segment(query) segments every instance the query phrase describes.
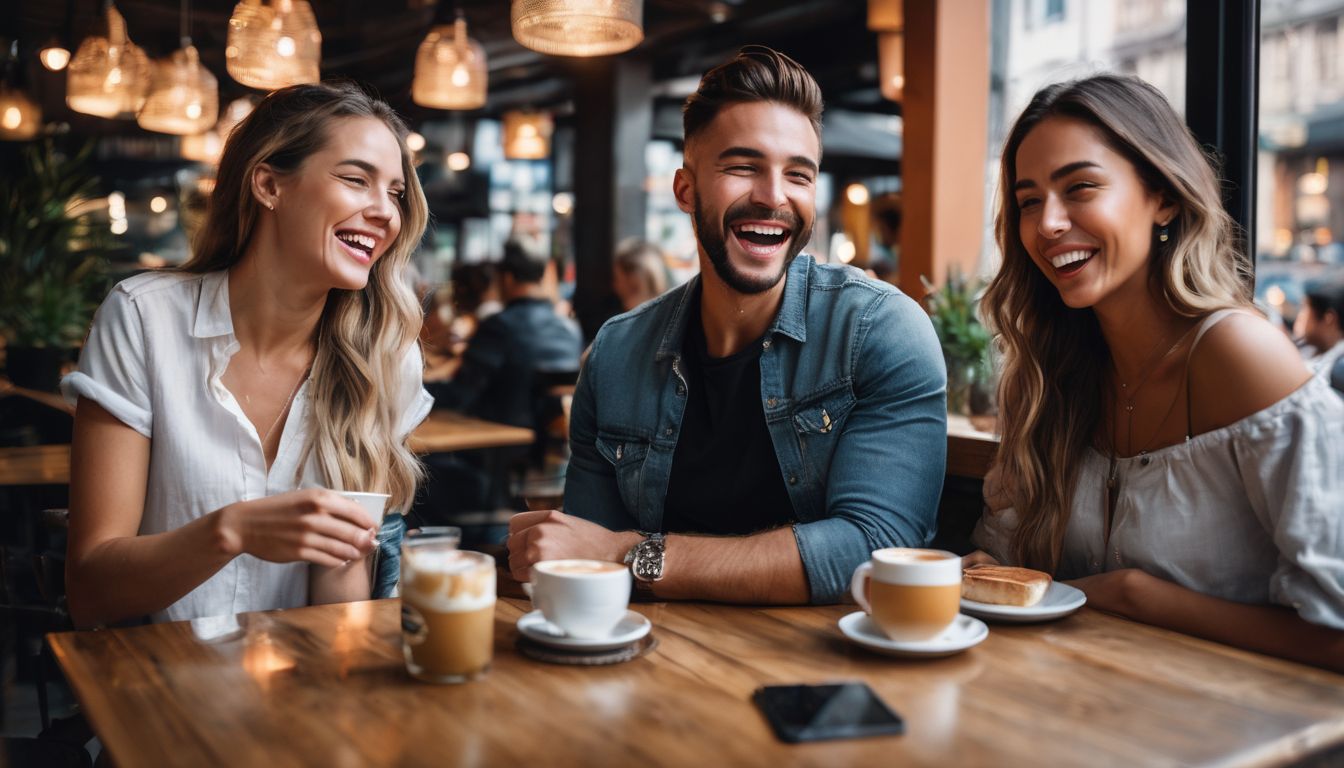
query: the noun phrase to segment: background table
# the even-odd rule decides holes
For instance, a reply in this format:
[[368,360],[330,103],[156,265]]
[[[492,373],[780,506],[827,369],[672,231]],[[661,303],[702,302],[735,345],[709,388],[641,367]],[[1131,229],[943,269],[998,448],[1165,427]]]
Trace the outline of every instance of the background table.
[[[410,442],[411,449],[419,453],[444,452],[531,444],[535,438],[533,430],[468,417],[449,411],[435,411],[413,432]],[[70,445],[61,444],[7,448],[0,448],[0,486],[59,484],[69,484]]]
[[[961,655],[937,660],[899,660],[873,655],[844,641],[835,624],[849,606],[760,609],[701,604],[645,604],[636,608],[652,619],[659,647],[641,659],[610,667],[553,666],[528,660],[514,651],[515,623],[529,605],[503,598],[497,606],[495,666],[484,680],[461,686],[419,684],[405,675],[399,647],[398,602],[389,600],[242,615],[240,636],[211,642],[197,638],[190,622],[49,636],[51,644],[98,735],[120,766],[207,765],[349,766],[420,765],[1035,765],[1274,764],[1344,742],[1344,676],[1247,653],[1086,610],[1064,620],[1035,626],[993,626],[988,640]],[[905,736],[796,745],[778,743],[749,698],[762,685],[864,680],[907,721]]]
[[70,446],[62,444],[0,448],[0,486],[67,484],[69,480]]

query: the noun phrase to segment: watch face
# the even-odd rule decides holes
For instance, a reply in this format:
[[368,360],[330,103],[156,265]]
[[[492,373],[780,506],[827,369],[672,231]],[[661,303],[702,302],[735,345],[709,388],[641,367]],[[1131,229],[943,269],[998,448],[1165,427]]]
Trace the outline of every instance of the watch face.
[[634,559],[633,570],[635,577],[645,581],[653,581],[661,578],[663,569],[664,546],[662,542],[657,540],[648,540],[638,547]]

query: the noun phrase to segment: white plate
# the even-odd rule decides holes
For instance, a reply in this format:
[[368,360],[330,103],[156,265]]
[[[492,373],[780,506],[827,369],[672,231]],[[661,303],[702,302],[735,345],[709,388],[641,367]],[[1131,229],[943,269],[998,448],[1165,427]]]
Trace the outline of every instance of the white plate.
[[1082,591],[1066,584],[1052,581],[1041,601],[1028,607],[991,604],[961,599],[961,608],[963,612],[994,621],[1010,623],[1030,623],[1057,619],[1068,615],[1076,611],[1086,603],[1086,596]]
[[857,644],[876,652],[899,657],[934,657],[950,655],[967,649],[983,641],[988,635],[988,628],[982,621],[959,613],[952,626],[941,635],[931,640],[923,641],[893,641],[885,635],[868,614],[862,611],[857,611],[839,619],[839,628],[846,637]]
[[543,645],[564,650],[593,652],[618,649],[645,637],[651,629],[651,622],[642,614],[628,610],[609,636],[604,638],[590,639],[572,637],[545,619],[540,610],[534,610],[521,617],[517,623],[518,630],[527,638]]

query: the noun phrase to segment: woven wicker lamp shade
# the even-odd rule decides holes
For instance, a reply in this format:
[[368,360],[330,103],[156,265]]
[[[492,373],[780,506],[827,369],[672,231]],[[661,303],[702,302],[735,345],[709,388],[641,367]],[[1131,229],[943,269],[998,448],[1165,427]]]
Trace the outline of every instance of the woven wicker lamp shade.
[[235,8],[230,19],[225,53],[227,72],[239,83],[265,91],[297,84],[317,82],[320,78],[321,35],[310,5],[306,0],[274,0],[271,5],[264,5],[261,0],[243,0]]
[[488,77],[485,54],[479,43],[468,37],[465,19],[460,18],[452,25],[441,25],[433,28],[418,49],[412,86],[412,99],[419,105],[433,108],[459,110],[480,109],[486,102]]
[[69,65],[66,102],[75,111],[108,118],[136,114],[144,103],[151,80],[150,62],[142,50],[130,41],[124,19],[110,1],[106,6],[107,36],[90,36],[82,42]]
[[218,84],[216,78],[200,63],[197,48],[188,44],[164,60],[156,62],[152,89],[136,120],[146,130],[179,135],[197,134],[212,128],[218,117]]
[[180,155],[184,159],[213,165],[217,164],[223,147],[223,141],[216,128],[212,128],[205,132],[191,135],[183,136],[180,143]]
[[523,46],[547,54],[586,57],[616,54],[632,49],[643,40],[642,17],[642,0],[512,0],[511,21],[514,38]]
[[253,110],[254,104],[250,98],[244,97],[230,102],[221,112],[218,122],[210,129],[203,133],[183,137],[180,149],[181,156],[185,159],[217,165],[223,150],[224,145],[233,129]]
[[506,160],[533,160],[544,159],[549,155],[551,134],[553,129],[553,122],[548,114],[536,112],[523,112],[516,111],[505,113],[503,120],[503,147]]

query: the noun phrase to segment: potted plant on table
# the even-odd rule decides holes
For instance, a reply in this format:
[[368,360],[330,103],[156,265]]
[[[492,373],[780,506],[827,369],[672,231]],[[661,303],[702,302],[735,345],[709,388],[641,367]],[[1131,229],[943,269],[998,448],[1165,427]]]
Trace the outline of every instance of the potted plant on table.
[[994,386],[994,370],[991,358],[991,334],[980,320],[977,309],[985,286],[982,280],[964,275],[957,267],[952,267],[942,288],[933,286],[926,277],[920,277],[927,292],[925,303],[944,354],[948,377],[948,412],[968,416],[978,429],[992,429],[994,420],[993,390]]
[[107,231],[91,222],[86,203],[99,181],[87,168],[92,144],[73,154],[62,153],[50,138],[23,146],[19,171],[0,179],[0,304],[0,334],[6,339],[6,369],[13,384],[33,389],[52,390],[57,386],[62,364],[71,358],[71,350],[82,341],[94,312],[108,285],[103,253],[111,242]]

